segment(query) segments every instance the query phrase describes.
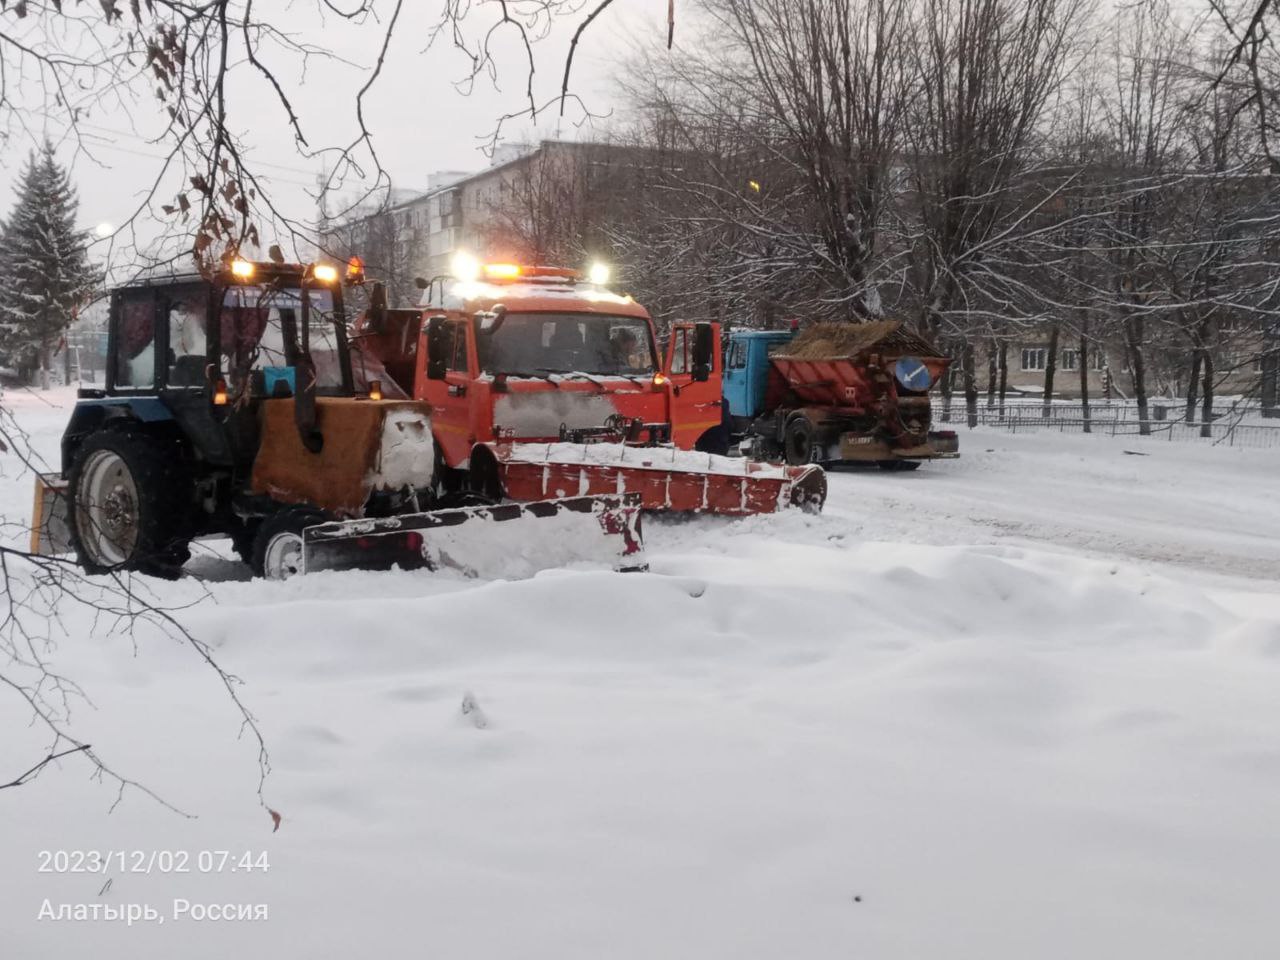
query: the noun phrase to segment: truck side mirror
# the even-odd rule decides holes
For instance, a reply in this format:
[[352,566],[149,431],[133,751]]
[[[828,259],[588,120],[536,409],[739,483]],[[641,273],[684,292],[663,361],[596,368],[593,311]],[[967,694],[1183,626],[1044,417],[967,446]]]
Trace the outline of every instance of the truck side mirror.
[[712,325],[707,322],[698,322],[694,328],[691,375],[694,382],[705,382],[709,380],[712,368],[714,344]]
[[501,327],[507,312],[504,304],[494,304],[490,311],[477,313],[475,318],[479,321],[478,328],[480,333],[486,335],[492,335]]
[[386,333],[387,305],[387,298],[385,285],[380,282],[375,282],[370,293],[368,313],[368,327],[371,332],[378,335]]
[[446,371],[445,343],[446,321],[445,316],[432,316],[427,322],[427,353],[425,375],[428,380],[444,380]]

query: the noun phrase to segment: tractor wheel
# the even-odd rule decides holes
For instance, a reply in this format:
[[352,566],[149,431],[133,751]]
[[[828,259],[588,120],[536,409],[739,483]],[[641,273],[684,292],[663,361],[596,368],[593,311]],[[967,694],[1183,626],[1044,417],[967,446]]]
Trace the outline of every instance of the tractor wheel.
[[155,437],[128,429],[99,431],[85,439],[76,454],[68,476],[68,510],[72,543],[82,568],[93,574],[117,570],[132,570],[176,580],[190,554],[189,509],[190,481],[176,446],[161,444]]
[[922,461],[916,460],[882,460],[877,462],[878,467],[882,470],[887,471],[913,471],[917,469],[921,466]]
[[803,415],[798,415],[791,418],[785,426],[783,438],[783,453],[786,463],[795,466],[801,466],[810,463],[815,430],[811,421]]
[[285,580],[302,572],[302,532],[305,528],[324,522],[328,519],[323,512],[315,508],[303,506],[296,506],[282,509],[264,519],[258,527],[254,541],[252,566],[255,576],[273,580]]

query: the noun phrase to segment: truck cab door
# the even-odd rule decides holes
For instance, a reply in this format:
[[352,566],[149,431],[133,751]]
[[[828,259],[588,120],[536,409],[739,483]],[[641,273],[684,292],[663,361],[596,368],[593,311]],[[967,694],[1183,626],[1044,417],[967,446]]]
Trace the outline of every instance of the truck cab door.
[[430,403],[433,435],[442,452],[445,463],[451,467],[465,467],[475,439],[471,426],[472,361],[473,353],[470,341],[470,324],[460,317],[433,317],[422,325],[418,353],[420,358],[417,397]]
[[740,332],[729,334],[722,388],[725,402],[732,417],[739,418],[749,418],[755,415],[752,393],[752,385],[751,370],[749,365],[751,352],[754,344],[751,338]]
[[681,449],[694,449],[703,435],[723,425],[722,387],[723,369],[719,324],[709,324],[711,346],[705,380],[696,379],[698,323],[673,323],[663,371],[668,383],[673,442]]

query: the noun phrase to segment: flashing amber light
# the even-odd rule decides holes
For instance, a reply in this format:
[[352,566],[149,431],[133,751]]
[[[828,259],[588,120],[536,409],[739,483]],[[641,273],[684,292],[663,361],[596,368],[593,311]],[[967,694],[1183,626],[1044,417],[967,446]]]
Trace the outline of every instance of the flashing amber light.
[[358,285],[363,284],[365,280],[365,267],[362,259],[358,256],[352,256],[348,262],[346,270],[346,279],[349,284]]
[[749,180],[748,185],[751,190],[757,194],[761,192],[761,185],[759,181],[753,180]]
[[383,399],[383,395],[380,380],[375,379],[369,382],[368,397],[370,400],[379,401]]
[[313,269],[313,275],[316,281],[321,283],[330,284],[336,282],[338,277],[337,269],[333,265],[327,264],[316,264]]
[[522,273],[522,269],[518,264],[504,263],[494,263],[492,264],[485,264],[483,269],[486,276],[491,279],[514,279],[519,277]]
[[233,259],[230,265],[230,269],[233,276],[243,279],[247,279],[252,278],[255,272],[255,265],[251,262],[240,259]]
[[220,379],[216,382],[213,397],[213,404],[219,406],[227,405],[228,399],[227,385],[225,379]]
[[668,378],[664,374],[658,373],[653,377],[653,384],[660,387],[661,386],[668,382]]
[[607,284],[610,280],[611,270],[608,265],[600,262],[595,262],[589,266],[588,277],[590,282],[595,285],[600,286]]

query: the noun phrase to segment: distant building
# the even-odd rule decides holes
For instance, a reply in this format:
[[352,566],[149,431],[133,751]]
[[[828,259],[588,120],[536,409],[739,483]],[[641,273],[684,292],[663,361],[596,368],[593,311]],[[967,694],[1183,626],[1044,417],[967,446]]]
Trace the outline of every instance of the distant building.
[[363,256],[371,277],[385,278],[402,298],[409,292],[414,277],[431,278],[448,273],[453,255],[463,250],[482,257],[530,258],[546,261],[571,256],[566,250],[591,245],[593,231],[599,230],[624,192],[628,172],[642,170],[645,150],[610,144],[544,140],[536,144],[501,146],[489,168],[471,173],[453,171],[430,174],[427,191],[325,226],[321,229],[321,249],[334,257]]
[[[1086,357],[1080,352],[1078,336],[1064,328],[1058,340],[1052,395],[1064,399],[1080,399],[1080,366],[1086,369],[1090,397],[1130,398],[1133,393],[1132,373],[1123,338],[1114,333],[1102,342],[1091,342]],[[1211,349],[1216,394],[1257,396],[1268,348],[1258,324],[1228,317],[1220,321],[1216,344]],[[1009,342],[1006,354],[1008,388],[1011,395],[1043,396],[1050,357],[1050,339],[1047,330],[1030,330]],[[1185,396],[1189,385],[1189,352],[1185,343],[1165,344],[1151,339],[1143,346],[1149,396]],[[989,353],[980,354],[977,371],[980,388],[985,388]]]

